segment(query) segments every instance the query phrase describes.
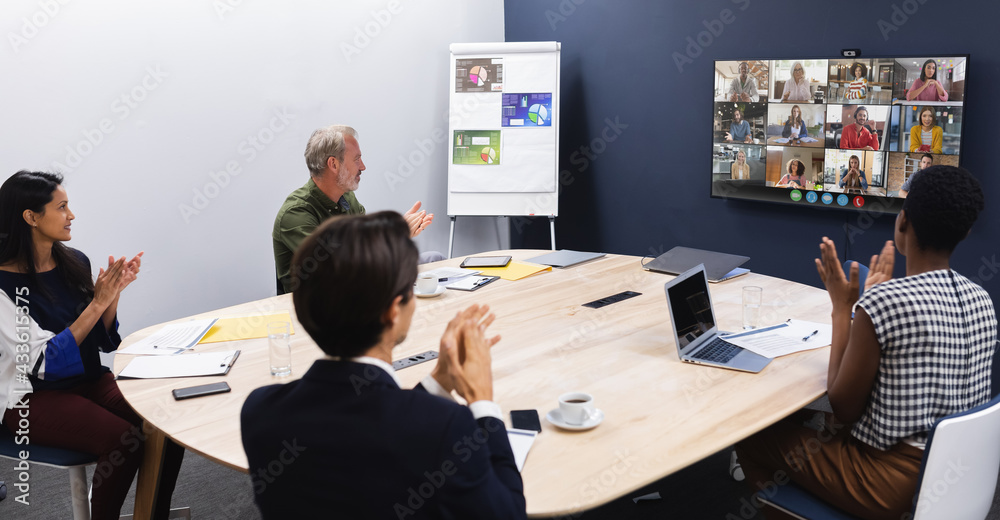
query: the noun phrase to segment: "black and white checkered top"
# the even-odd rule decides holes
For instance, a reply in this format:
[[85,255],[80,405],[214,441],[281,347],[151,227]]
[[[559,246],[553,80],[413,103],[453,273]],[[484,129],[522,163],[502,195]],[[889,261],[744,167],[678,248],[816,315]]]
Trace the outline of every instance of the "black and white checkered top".
[[852,430],[853,437],[884,451],[906,438],[923,443],[930,428],[937,419],[966,410],[989,401],[992,357],[997,344],[997,319],[992,301],[985,290],[952,270],[937,270],[881,283],[866,291],[857,304],[871,317],[881,349],[881,362],[867,408]]

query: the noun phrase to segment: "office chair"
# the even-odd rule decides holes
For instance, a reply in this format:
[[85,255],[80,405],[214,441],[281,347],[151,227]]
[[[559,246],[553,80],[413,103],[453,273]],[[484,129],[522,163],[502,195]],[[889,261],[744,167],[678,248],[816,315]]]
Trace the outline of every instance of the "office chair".
[[[985,518],[992,505],[1000,464],[1000,400],[999,396],[981,406],[940,419],[930,430],[920,471],[912,520],[941,520]],[[757,494],[761,501],[798,518],[817,520],[828,519],[851,519],[855,518],[811,495],[806,491],[791,483],[780,487],[772,497]]]
[[[68,469],[70,473],[70,488],[72,500],[73,520],[90,520],[89,493],[89,487],[86,474],[86,466],[96,463],[97,456],[91,454],[56,448],[41,446],[32,443],[30,450],[29,463]],[[0,458],[7,458],[20,461],[19,452],[24,448],[16,443],[14,435],[4,426],[0,426]]]
[[869,268],[862,263],[852,260],[848,260],[843,263],[843,269],[846,277],[850,278],[850,273],[851,263],[855,262],[858,264],[859,272],[859,292],[858,297],[860,298],[863,293],[867,276],[869,272]]

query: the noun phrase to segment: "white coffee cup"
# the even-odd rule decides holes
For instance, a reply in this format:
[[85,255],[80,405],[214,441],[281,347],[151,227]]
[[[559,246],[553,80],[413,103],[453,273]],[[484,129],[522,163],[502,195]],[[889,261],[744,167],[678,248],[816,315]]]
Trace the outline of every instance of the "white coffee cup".
[[436,277],[429,273],[422,273],[418,275],[416,283],[416,292],[423,294],[431,294],[437,291],[438,281]]
[[593,416],[594,411],[593,398],[590,394],[582,392],[570,392],[561,395],[558,400],[561,415],[564,422],[571,425],[580,425],[586,422]]

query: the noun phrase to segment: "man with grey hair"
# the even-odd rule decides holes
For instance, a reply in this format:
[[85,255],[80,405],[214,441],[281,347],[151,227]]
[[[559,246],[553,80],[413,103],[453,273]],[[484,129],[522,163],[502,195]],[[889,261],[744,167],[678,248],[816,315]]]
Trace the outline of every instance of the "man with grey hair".
[[[335,216],[355,214],[365,214],[366,210],[360,203],[353,192],[358,189],[362,172],[366,169],[363,163],[356,130],[347,125],[333,125],[315,130],[309,140],[304,154],[311,176],[306,184],[289,195],[277,214],[272,231],[272,243],[274,252],[278,294],[291,292],[293,288],[290,276],[290,263],[296,249],[323,221]],[[418,201],[403,215],[409,226],[411,238],[418,235],[431,224],[434,215],[420,209],[422,203]],[[445,259],[442,254],[435,252],[427,252],[420,255],[421,263]]]

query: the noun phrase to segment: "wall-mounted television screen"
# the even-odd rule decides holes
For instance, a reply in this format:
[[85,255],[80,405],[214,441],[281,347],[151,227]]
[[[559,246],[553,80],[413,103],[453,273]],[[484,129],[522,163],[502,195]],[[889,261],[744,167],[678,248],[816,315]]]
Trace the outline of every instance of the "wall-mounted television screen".
[[763,60],[759,59],[715,61],[713,141],[711,195],[715,197],[870,211],[899,212],[912,175],[930,164],[958,165],[960,158],[968,55],[946,56]]

